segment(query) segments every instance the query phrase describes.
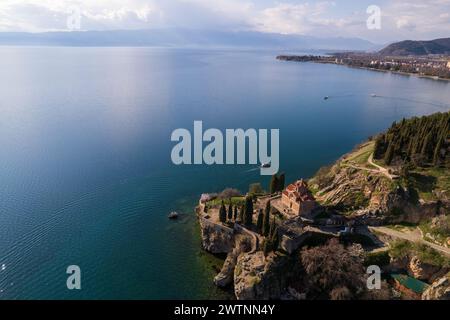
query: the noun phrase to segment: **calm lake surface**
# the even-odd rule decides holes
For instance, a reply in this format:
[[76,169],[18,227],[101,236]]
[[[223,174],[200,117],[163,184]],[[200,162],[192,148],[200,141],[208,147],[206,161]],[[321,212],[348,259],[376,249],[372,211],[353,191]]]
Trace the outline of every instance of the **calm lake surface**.
[[[136,48],[24,48],[1,47],[0,55],[0,299],[60,299],[83,298],[153,299],[222,298],[229,295],[213,287],[214,266],[221,265],[219,260],[201,251],[197,225],[193,209],[201,193],[220,190],[231,185],[245,192],[251,182],[262,182],[266,188],[269,178],[261,178],[253,166],[173,166],[170,159],[171,148],[170,133],[177,128],[192,129],[194,120],[202,120],[205,128],[280,128],[280,163],[288,181],[310,176],[322,166],[332,162],[371,135],[388,128],[395,119],[450,110],[450,82],[437,81],[322,64],[283,62],[274,59],[279,52],[218,51]],[[66,290],[66,267],[79,264],[82,271],[82,291]],[[169,222],[166,215],[173,210],[184,213],[179,221]]]

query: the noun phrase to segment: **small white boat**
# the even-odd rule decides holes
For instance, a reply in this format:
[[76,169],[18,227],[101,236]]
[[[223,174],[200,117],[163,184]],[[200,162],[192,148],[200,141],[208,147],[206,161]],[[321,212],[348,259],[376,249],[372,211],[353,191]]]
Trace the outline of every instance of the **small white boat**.
[[329,98],[329,96],[325,96],[324,99],[324,100],[328,100]]
[[179,216],[180,215],[176,212],[171,212],[168,216],[168,218],[173,220],[178,218]]
[[270,162],[268,163],[263,163],[261,164],[261,168],[270,168],[271,166]]
[[377,97],[377,95],[373,93],[372,92],[371,97]]

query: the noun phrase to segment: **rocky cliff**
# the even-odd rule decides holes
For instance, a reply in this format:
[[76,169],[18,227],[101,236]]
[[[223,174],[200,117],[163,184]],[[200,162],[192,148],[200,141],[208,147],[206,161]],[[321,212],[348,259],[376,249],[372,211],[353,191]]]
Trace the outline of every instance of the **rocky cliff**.
[[425,300],[450,300],[450,273],[445,276],[439,279],[433,283],[432,284],[422,295],[422,299]]
[[234,247],[234,234],[233,229],[228,227],[213,223],[202,217],[199,217],[199,221],[201,230],[202,247],[207,251],[214,254],[227,253],[231,252]]
[[279,299],[286,287],[289,274],[290,257],[277,253],[271,253],[266,257],[262,251],[257,251],[253,253],[246,253],[239,255],[237,262],[234,277],[234,285],[236,298],[239,300],[258,300]]
[[322,169],[309,181],[309,185],[316,191],[315,197],[323,204],[336,209],[347,214],[352,214],[369,219],[371,223],[376,223],[373,219],[378,219],[379,223],[388,222],[392,223],[401,222],[417,223],[440,214],[450,213],[450,201],[417,201],[416,195],[402,185],[397,177],[391,178],[389,173],[377,169],[367,164],[357,164],[347,160],[354,158],[363,147],[359,147],[339,160],[333,165]]

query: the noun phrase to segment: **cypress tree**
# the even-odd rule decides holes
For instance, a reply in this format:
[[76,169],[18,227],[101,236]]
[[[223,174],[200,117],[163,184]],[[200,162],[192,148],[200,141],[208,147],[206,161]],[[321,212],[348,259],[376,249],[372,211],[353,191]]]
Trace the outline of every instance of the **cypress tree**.
[[278,231],[278,227],[274,226],[273,234],[271,238],[272,248],[273,250],[277,250],[277,249],[279,245]]
[[278,190],[276,191],[280,191],[284,190],[285,186],[285,173],[281,173],[278,179]]
[[270,208],[271,206],[270,201],[267,201],[266,206],[264,213],[263,226],[262,233],[264,236],[268,236],[269,235],[270,227]]
[[244,221],[244,225],[249,226],[253,225],[252,224],[253,212],[253,202],[251,197],[249,196],[247,196],[245,202],[245,206]]
[[277,192],[278,190],[278,177],[276,174],[272,176],[270,184],[270,193],[272,194]]
[[230,220],[230,222],[233,218],[233,211],[231,197],[230,200],[228,208],[228,212],[227,217],[228,215],[228,220]]
[[233,219],[235,221],[237,221],[238,213],[238,211],[237,206],[234,206]]
[[225,223],[227,218],[227,214],[225,206],[223,200],[219,211],[219,218],[220,222]]
[[245,206],[246,205],[242,204],[240,210],[239,209],[238,220],[241,224],[242,223],[244,222],[244,218]]
[[272,251],[272,247],[271,242],[269,239],[265,239],[263,244],[263,248],[264,256],[266,256]]
[[275,218],[273,218],[271,223],[270,224],[270,228],[268,237],[269,237],[271,240],[273,236],[275,231],[276,226],[275,223]]
[[264,216],[263,211],[264,210],[260,209],[258,214],[257,221],[257,231],[261,234],[262,234],[263,228],[263,222]]

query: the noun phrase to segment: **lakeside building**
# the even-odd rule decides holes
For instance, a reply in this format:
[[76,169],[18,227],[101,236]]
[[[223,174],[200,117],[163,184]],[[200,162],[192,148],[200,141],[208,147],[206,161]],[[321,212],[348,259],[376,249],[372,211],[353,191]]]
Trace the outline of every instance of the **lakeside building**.
[[281,203],[288,214],[295,215],[299,215],[306,216],[310,215],[317,205],[315,198],[309,190],[306,182],[302,179],[287,186],[287,188],[282,192]]

